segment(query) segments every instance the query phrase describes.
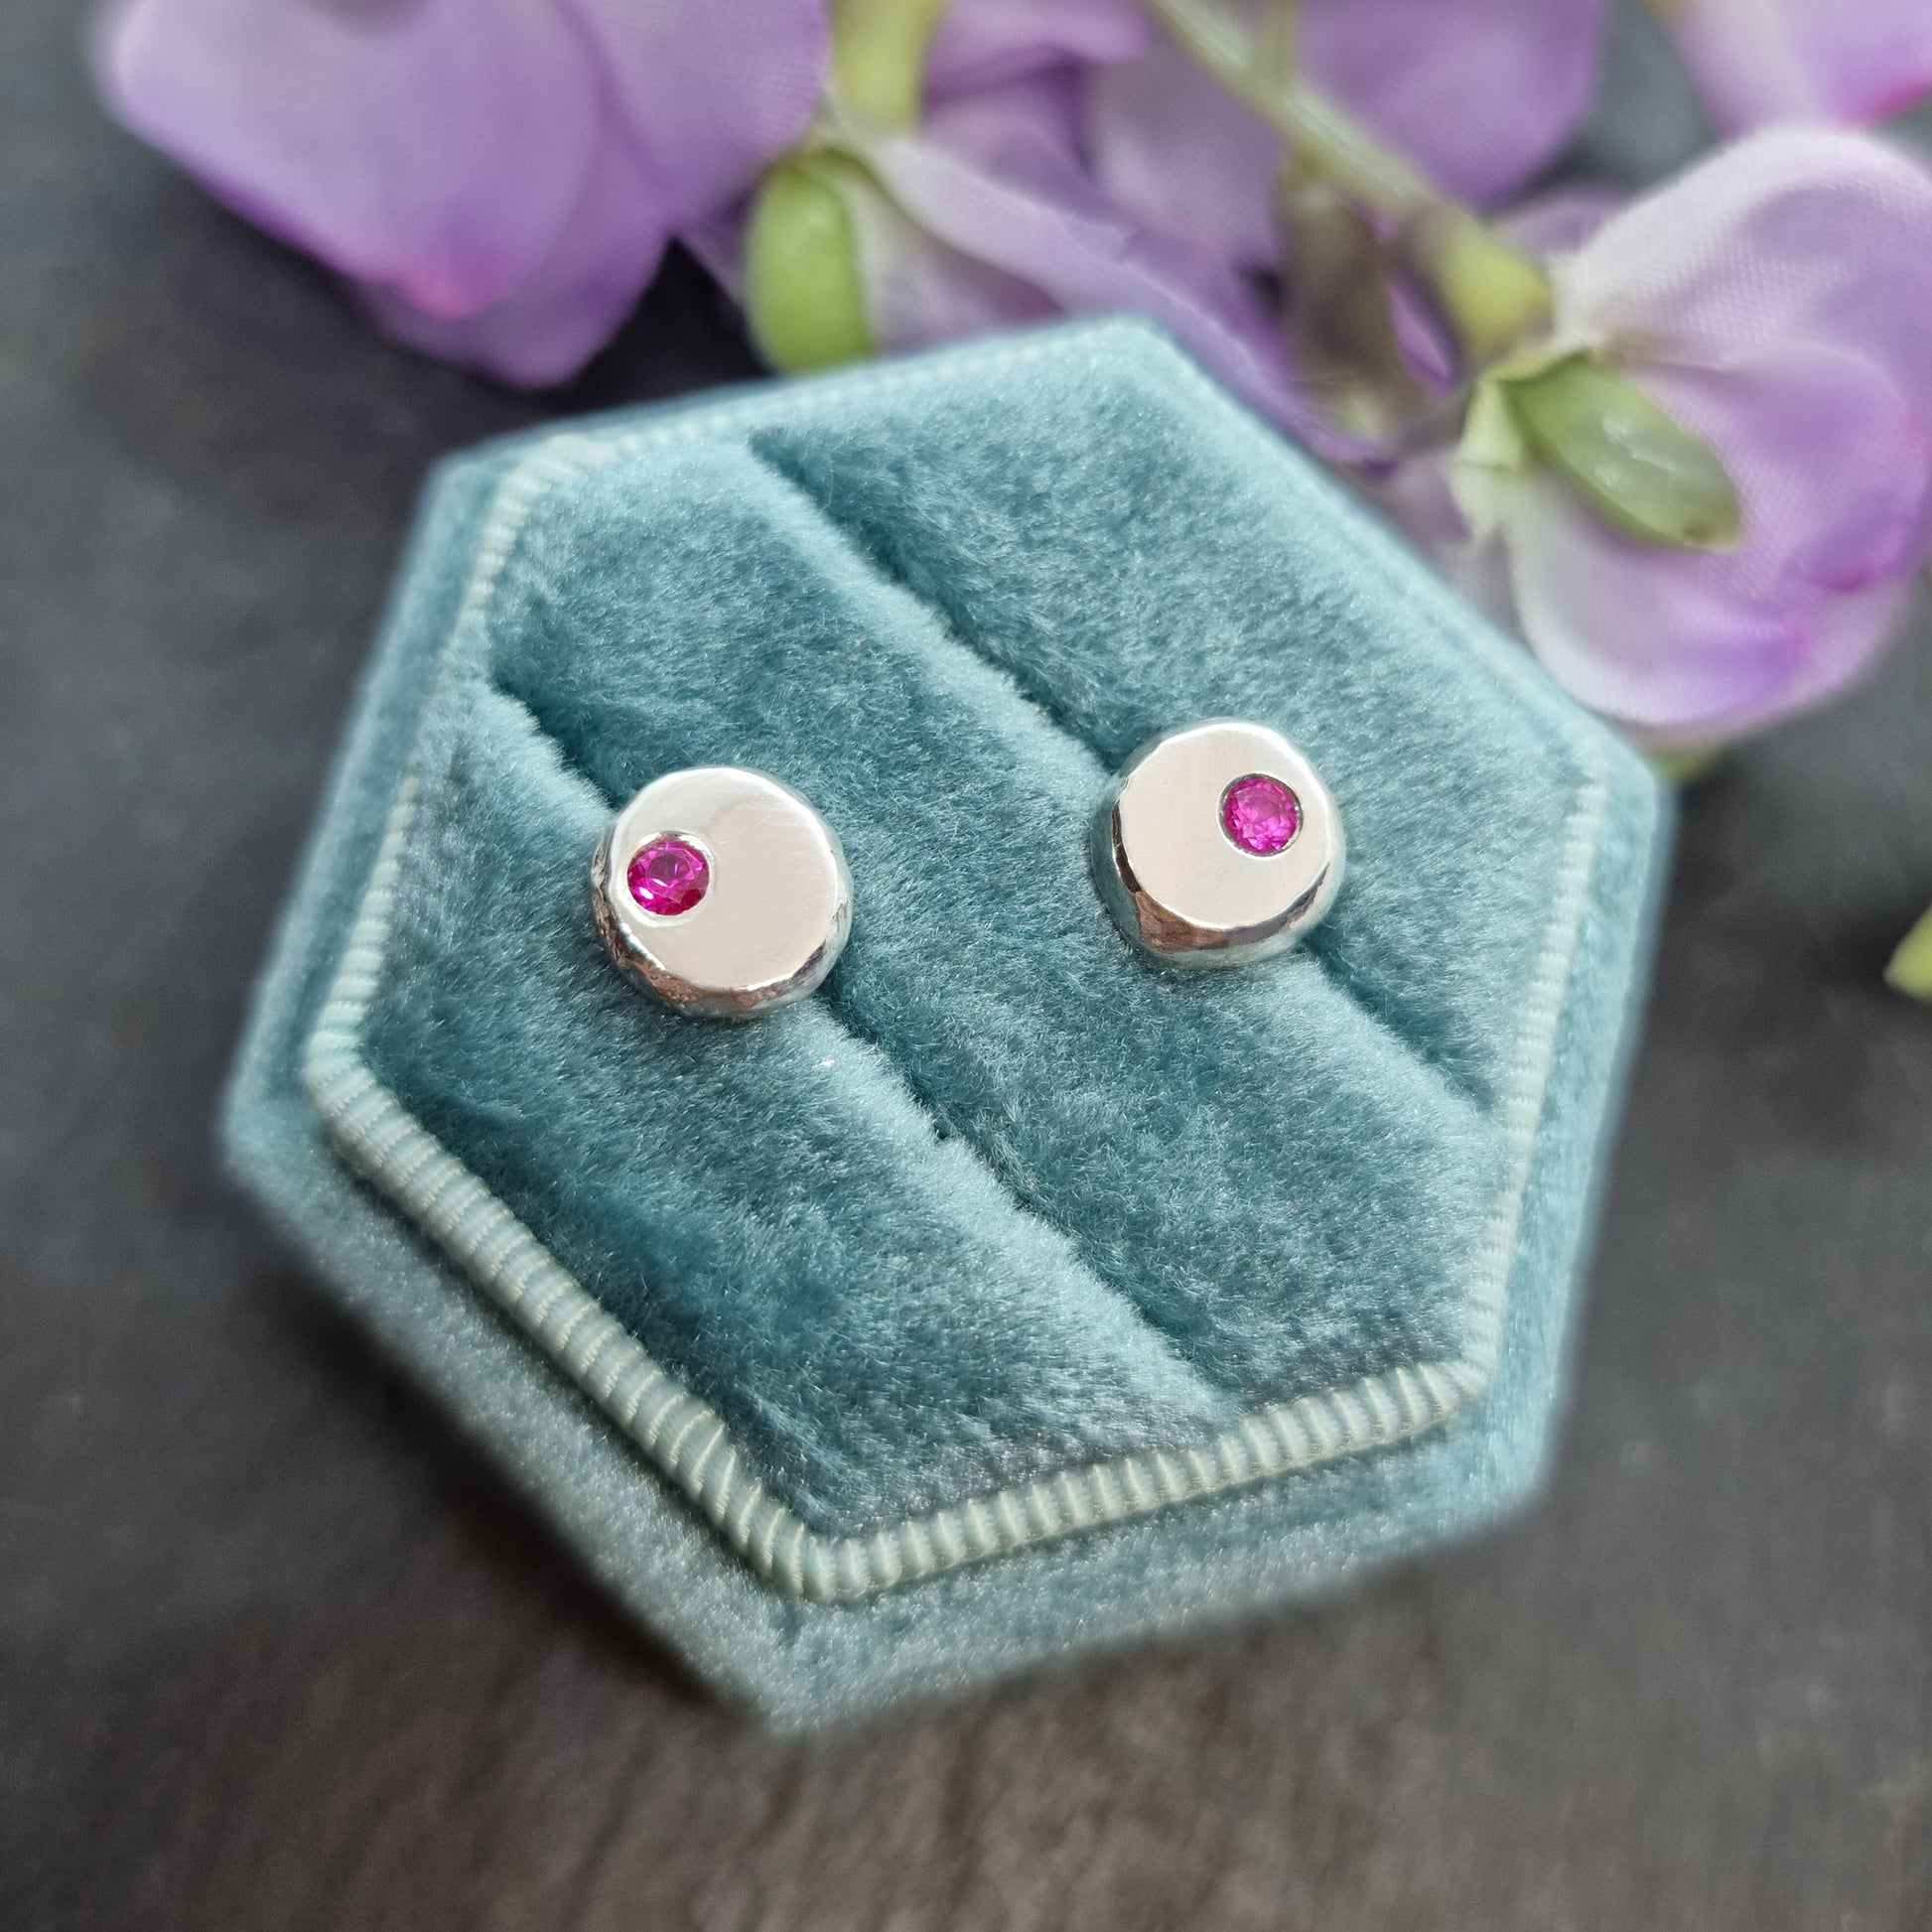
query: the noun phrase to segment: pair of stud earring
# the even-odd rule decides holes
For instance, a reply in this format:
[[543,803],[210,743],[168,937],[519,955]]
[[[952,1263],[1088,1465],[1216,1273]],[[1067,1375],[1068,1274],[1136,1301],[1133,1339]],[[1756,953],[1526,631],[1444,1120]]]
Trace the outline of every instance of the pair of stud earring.
[[[801,794],[773,778],[738,766],[707,766],[674,771],[650,782],[618,814],[600,842],[593,863],[594,908],[599,931],[617,965],[673,1009],[691,1015],[748,1019],[804,997],[820,984],[839,956],[851,928],[854,889],[838,836]],[[1247,722],[1215,718],[1163,735],[1137,750],[1109,784],[1090,822],[1091,859],[1096,886],[1122,934],[1142,951],[1173,966],[1233,966],[1268,957],[1292,946],[1323,917],[1341,884],[1345,845],[1335,801],[1310,761],[1279,733]]]

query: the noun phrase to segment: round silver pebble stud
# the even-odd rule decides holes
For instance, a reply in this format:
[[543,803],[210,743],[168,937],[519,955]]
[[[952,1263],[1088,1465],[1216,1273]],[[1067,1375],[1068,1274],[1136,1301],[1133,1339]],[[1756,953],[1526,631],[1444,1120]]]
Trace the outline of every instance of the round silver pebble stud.
[[850,930],[853,898],[850,875],[838,838],[803,796],[771,777],[739,766],[703,766],[673,771],[650,782],[616,816],[593,859],[593,901],[598,929],[614,960],[625,973],[679,1013],[716,1018],[753,1018],[802,998],[817,988],[839,957]]
[[1210,967],[1244,964],[1284,951],[1311,930],[1326,913],[1342,882],[1344,833],[1333,797],[1310,761],[1276,731],[1235,719],[1209,719],[1153,739],[1129,758],[1101,800],[1092,824],[1092,860],[1101,895],[1126,937],[1149,954],[1175,966]]

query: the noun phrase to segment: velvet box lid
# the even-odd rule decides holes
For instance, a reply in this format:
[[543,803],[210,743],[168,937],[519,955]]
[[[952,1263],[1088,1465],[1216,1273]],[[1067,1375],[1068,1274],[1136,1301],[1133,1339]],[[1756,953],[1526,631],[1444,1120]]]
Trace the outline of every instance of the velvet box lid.
[[[1535,1485],[1558,1405],[1566,1327],[1641,974],[1666,813],[1651,772],[1324,478],[1142,326],[1112,322],[595,421],[453,459],[434,481],[341,765],[260,991],[226,1113],[231,1161],[347,1303],[512,1468],[624,1601],[719,1686],[794,1723],[958,1685],[1064,1651],[1283,1599],[1495,1518]],[[845,958],[810,1001],[746,1027],[676,1018],[634,992],[603,957],[589,910],[589,854],[615,807],[662,770],[720,761],[763,768],[809,796],[845,842],[859,909]],[[1242,972],[1188,977],[1149,965],[1123,945],[1087,876],[1086,818],[1113,768],[1150,735],[1214,714],[1275,726],[1316,760],[1348,826],[1349,876],[1326,924],[1295,955]]]

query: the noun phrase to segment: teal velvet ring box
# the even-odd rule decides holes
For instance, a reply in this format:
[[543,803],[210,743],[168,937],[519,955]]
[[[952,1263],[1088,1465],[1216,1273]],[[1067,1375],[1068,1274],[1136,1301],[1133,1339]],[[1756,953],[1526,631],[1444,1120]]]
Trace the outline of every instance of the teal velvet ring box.
[[[718,1685],[793,1723],[957,1685],[1068,1650],[1288,1598],[1495,1517],[1534,1485],[1554,1419],[1573,1285],[1640,978],[1665,809],[1650,772],[1332,485],[1150,331],[1108,323],[595,422],[457,459],[436,480],[336,783],[261,991],[226,1121],[232,1161],[350,1305],[507,1462],[623,1600]],[[675,1018],[627,985],[603,955],[589,910],[589,855],[615,807],[663,770],[720,761],[762,768],[809,796],[845,842],[858,909],[846,956],[810,1001],[747,1026]],[[1087,874],[1087,819],[1113,768],[1150,735],[1214,714],[1276,726],[1313,757],[1344,814],[1350,873],[1327,923],[1294,955],[1240,972],[1187,976],[1150,965],[1121,941]]]

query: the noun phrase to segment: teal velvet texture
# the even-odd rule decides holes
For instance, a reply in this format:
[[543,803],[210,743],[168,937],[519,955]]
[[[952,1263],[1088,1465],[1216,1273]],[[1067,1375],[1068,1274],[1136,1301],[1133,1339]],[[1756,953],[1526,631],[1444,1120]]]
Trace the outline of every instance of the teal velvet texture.
[[[496,1444],[626,1597],[713,1677],[789,1719],[813,1719],[1196,1613],[1273,1599],[1494,1515],[1533,1479],[1556,1401],[1564,1321],[1643,954],[1664,813],[1650,774],[1509,651],[1311,468],[1271,442],[1150,332],[1113,324],[573,431],[478,597],[478,532],[533,446],[497,448],[450,467],[434,491],[362,712],[264,990],[229,1107],[232,1158],[357,1306]],[[1490,1351],[1493,1380],[1463,1413],[1408,1442],[1039,1545],[845,1604],[801,1602],[751,1572],[385,1198],[350,1177],[304,1102],[298,1069],[407,765],[417,784],[362,1045],[369,1071],[664,1369],[714,1409],[758,1480],[815,1531],[849,1537],[1083,1463],[1197,1445],[1270,1404]],[[796,785],[840,832],[856,883],[853,941],[819,996],[753,1027],[695,1023],[661,1013],[610,970],[588,918],[588,853],[611,812],[652,774],[696,762],[746,762]],[[1349,829],[1350,875],[1326,926],[1297,955],[1244,973],[1187,977],[1145,964],[1115,933],[1086,876],[1085,820],[1110,770],[1148,735],[1206,715],[1241,715],[1287,732],[1324,770]],[[1574,828],[1586,764],[1601,798],[1581,866]],[[1549,922],[1569,893],[1576,930],[1553,956]],[[1516,1202],[1500,1256],[1496,1202]]]

